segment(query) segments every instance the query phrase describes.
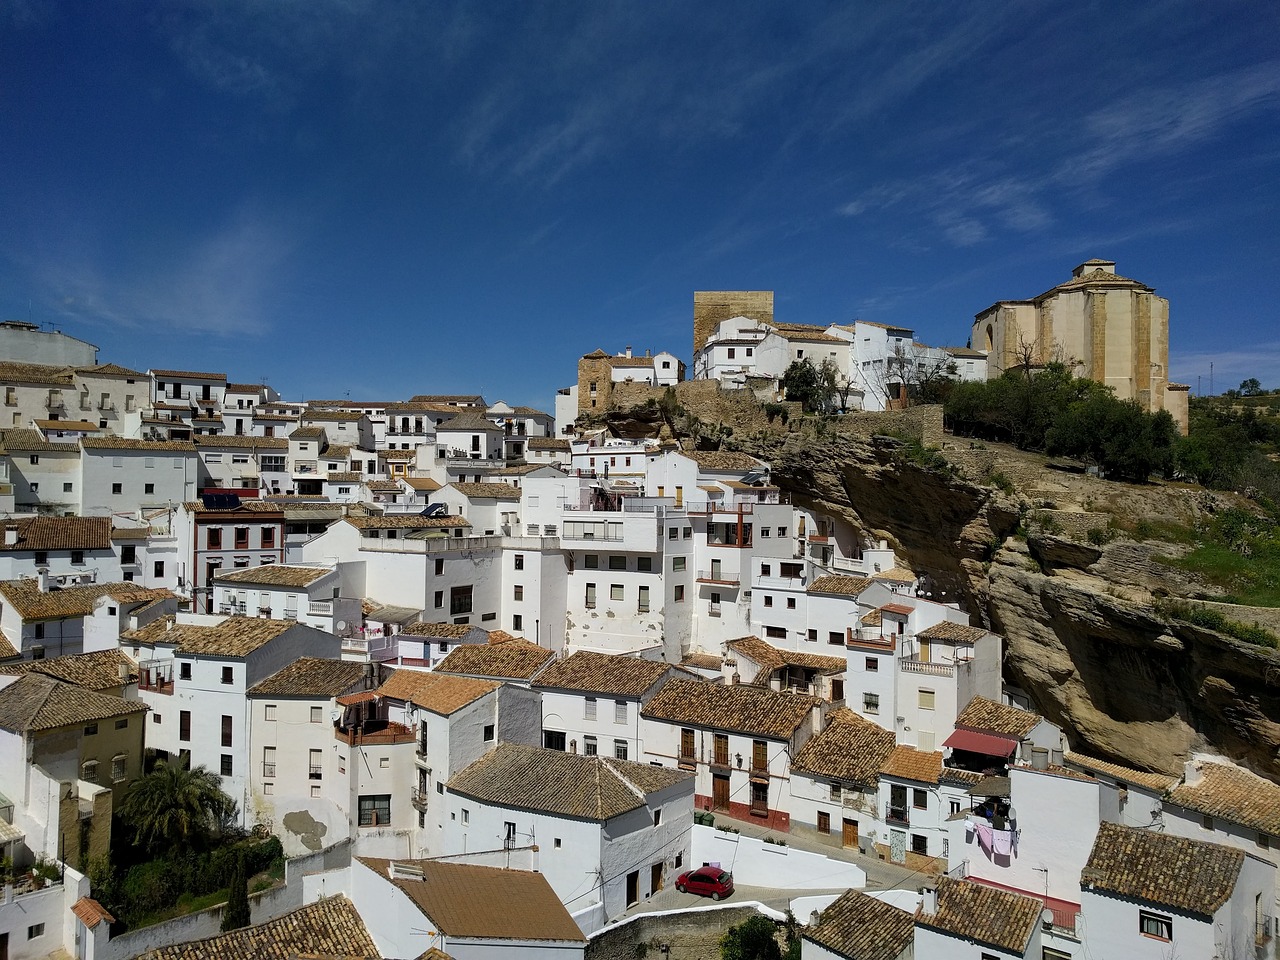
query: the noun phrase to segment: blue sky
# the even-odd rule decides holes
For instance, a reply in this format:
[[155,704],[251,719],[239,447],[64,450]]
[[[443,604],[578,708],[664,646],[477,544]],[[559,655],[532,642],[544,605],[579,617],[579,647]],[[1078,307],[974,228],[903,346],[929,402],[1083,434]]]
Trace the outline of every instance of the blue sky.
[[223,370],[236,381],[267,380],[289,398],[395,399],[423,392],[469,392],[550,409],[554,389],[574,380],[577,357],[598,347],[690,351],[694,289],[774,289],[779,320],[820,323],[865,319],[911,326],[929,344],[964,343],[973,314],[999,299],[1030,297],[1067,278],[1077,262],[1101,256],[1171,300],[1171,375],[1207,390],[1210,361],[1219,391],[1251,375],[1280,388],[1280,3],[648,3],[461,3],[354,0],[62,3],[51,0],[0,0],[0,317],[48,322],[102,346],[102,359],[130,365]]

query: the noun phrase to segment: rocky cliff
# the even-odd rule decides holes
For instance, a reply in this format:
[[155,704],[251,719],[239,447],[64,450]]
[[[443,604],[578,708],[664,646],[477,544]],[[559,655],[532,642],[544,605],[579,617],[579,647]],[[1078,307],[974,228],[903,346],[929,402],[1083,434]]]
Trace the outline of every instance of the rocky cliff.
[[[894,437],[869,434],[868,423],[734,438],[735,445],[771,462],[775,479],[795,502],[844,520],[869,537],[888,539],[917,572],[932,574],[937,589],[959,599],[972,616],[1006,637],[1005,676],[1031,696],[1041,712],[1066,730],[1072,748],[1144,768],[1176,773],[1191,750],[1210,748],[1237,759],[1264,775],[1280,781],[1280,654],[1160,615],[1157,600],[1200,592],[1192,579],[1155,559],[1179,547],[1124,539],[1094,546],[1082,533],[1120,510],[1130,516],[1186,522],[1218,506],[1213,495],[1183,487],[1137,487],[1044,469],[1043,459],[941,439],[939,454]],[[936,441],[925,416],[921,431]]]

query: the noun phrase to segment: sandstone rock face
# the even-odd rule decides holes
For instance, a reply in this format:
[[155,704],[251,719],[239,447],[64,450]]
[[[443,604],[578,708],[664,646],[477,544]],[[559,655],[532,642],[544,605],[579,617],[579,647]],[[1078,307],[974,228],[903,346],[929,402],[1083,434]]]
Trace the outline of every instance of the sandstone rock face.
[[[983,451],[956,455],[956,473],[918,465],[902,455],[902,441],[835,430],[818,435],[796,433],[743,439],[736,445],[772,463],[774,480],[798,503],[845,521],[869,537],[887,539],[916,572],[928,573],[977,620],[1005,636],[1005,677],[1028,693],[1042,713],[1065,730],[1072,748],[1143,768],[1176,774],[1191,751],[1209,748],[1280,781],[1280,657],[1272,650],[1250,646],[1208,630],[1164,619],[1152,606],[1156,598],[1203,592],[1203,584],[1155,559],[1179,552],[1175,545],[1121,539],[1100,546],[1067,536],[1014,536],[1031,505],[981,482],[972,464],[986,477],[996,460]],[[1053,494],[1053,507],[1091,512],[1120,504],[1142,516],[1185,520],[1214,505],[1204,492],[1171,488],[1137,488],[1085,478],[1036,477],[1028,470],[1017,489]]]

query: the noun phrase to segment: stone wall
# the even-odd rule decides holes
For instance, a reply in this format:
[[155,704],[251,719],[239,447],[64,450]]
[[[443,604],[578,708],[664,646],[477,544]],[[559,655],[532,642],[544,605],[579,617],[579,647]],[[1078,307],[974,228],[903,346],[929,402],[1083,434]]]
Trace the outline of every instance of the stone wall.
[[944,441],[943,422],[943,408],[939,405],[922,405],[899,410],[880,412],[859,412],[847,414],[838,419],[838,429],[856,436],[869,437],[875,435],[890,434],[915,438],[926,446],[942,446]]
[[697,353],[721,321],[738,316],[742,316],[772,324],[774,317],[774,291],[694,291],[693,354]]
[[[585,960],[634,960],[640,955],[640,945],[645,944],[645,956],[664,957],[668,960],[710,960],[720,955],[719,941],[730,927],[742,923],[758,912],[752,906],[727,906],[672,913],[640,915],[627,922],[610,927],[590,939],[585,952]],[[669,953],[661,954],[661,945],[669,946]]]

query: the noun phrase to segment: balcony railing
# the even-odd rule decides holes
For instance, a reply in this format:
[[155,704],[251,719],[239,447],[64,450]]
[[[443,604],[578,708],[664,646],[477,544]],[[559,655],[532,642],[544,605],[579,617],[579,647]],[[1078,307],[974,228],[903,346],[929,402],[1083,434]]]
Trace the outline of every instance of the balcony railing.
[[696,757],[692,754],[681,753],[678,758],[678,766],[682,769],[693,770],[696,766]]
[[429,791],[418,788],[413,788],[411,794],[411,802],[414,807],[420,811],[424,811],[428,808],[429,800]]
[[769,811],[767,800],[753,798],[750,803],[750,812],[752,815],[767,816]]
[[323,767],[319,765],[309,765],[309,769],[308,778],[311,780],[318,780],[322,779]]
[[736,585],[740,584],[740,574],[736,572],[728,572],[720,570],[712,570],[708,571],[698,571],[697,581],[717,584]]
[[938,677],[953,677],[955,672],[955,665],[951,663],[922,661],[909,657],[901,657],[899,663],[901,672]]
[[264,761],[262,765],[262,776],[265,778],[274,778],[276,775],[276,763]]
[[885,822],[890,823],[909,826],[909,813],[908,808],[887,804],[885,808]]
[[319,601],[309,601],[308,608],[309,614],[325,616],[332,616],[333,608],[333,604],[331,600],[321,600]]
[[722,615],[721,607],[722,605],[718,603],[709,603],[708,616],[714,618],[720,618]]
[[750,765],[750,776],[758,778],[765,778],[769,777],[769,770],[767,762],[762,763],[753,758]]

